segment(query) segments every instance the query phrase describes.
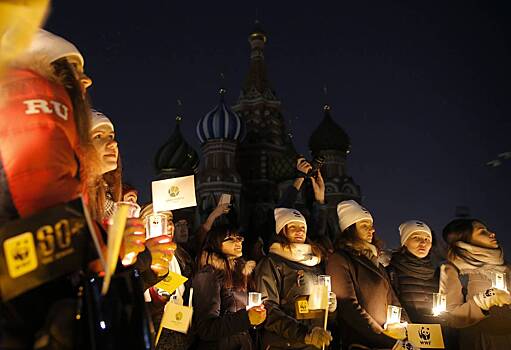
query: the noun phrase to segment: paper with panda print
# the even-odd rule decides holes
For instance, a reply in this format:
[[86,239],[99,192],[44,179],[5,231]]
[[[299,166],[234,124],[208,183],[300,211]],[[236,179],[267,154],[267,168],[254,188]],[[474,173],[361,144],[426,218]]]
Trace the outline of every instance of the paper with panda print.
[[445,348],[440,324],[408,324],[407,327],[408,337],[408,341],[416,347],[421,348],[426,348],[443,349]]

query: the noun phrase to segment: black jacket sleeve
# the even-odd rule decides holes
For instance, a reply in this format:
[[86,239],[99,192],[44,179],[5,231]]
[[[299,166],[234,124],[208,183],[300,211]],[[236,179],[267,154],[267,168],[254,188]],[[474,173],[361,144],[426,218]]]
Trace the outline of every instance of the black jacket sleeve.
[[250,330],[250,324],[247,311],[242,309],[234,313],[221,314],[221,307],[222,301],[221,297],[222,287],[213,270],[206,270],[198,273],[193,280],[192,284],[194,289],[195,294],[193,299],[194,311],[194,325],[195,331],[202,340],[209,341],[217,341],[225,337],[231,336],[241,332]]
[[280,307],[281,300],[280,295],[282,284],[282,279],[276,267],[270,258],[263,258],[258,265],[255,272],[256,280],[256,290],[262,293],[262,299],[267,309],[267,317],[264,328],[281,336],[281,337],[295,341],[299,341],[303,343],[306,335],[310,331],[309,326],[297,320],[283,311]]

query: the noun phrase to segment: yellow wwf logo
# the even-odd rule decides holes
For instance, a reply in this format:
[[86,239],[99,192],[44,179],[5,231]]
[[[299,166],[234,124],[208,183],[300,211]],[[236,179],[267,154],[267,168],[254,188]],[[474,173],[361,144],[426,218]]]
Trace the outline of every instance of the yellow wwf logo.
[[36,269],[38,265],[37,255],[33,235],[29,232],[25,232],[25,233],[12,237],[6,240],[3,247],[7,263],[8,271],[11,278],[16,278]]
[[178,186],[171,186],[168,191],[169,195],[173,198],[178,196],[180,192],[180,190]]

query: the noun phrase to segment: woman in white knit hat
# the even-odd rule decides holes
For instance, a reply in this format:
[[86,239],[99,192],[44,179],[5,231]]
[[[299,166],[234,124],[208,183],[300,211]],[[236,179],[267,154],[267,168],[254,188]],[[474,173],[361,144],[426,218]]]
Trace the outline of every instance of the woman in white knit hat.
[[392,284],[403,306],[406,310],[412,322],[417,323],[436,323],[439,319],[432,316],[432,303],[433,293],[438,293],[438,272],[432,262],[429,254],[432,246],[432,232],[426,223],[418,220],[411,220],[403,223],[399,226],[401,248],[397,251],[393,253],[389,266],[387,268]]
[[509,293],[511,268],[504,258],[504,252],[497,239],[495,233],[479,219],[462,218],[451,221],[443,230],[443,236],[449,246],[448,253],[448,262],[441,267],[440,280],[440,290],[447,295],[447,307],[446,318],[451,326],[459,329],[459,343],[460,349],[477,350],[484,350],[511,349],[511,297]]
[[[386,322],[387,305],[400,306],[400,302],[392,289],[387,273],[378,260],[381,244],[375,236],[372,216],[369,211],[353,200],[339,202],[337,209],[341,234],[336,243],[336,252],[329,257],[326,269],[326,273],[332,276],[332,290],[336,295],[339,306],[342,311],[337,314],[337,318],[342,340],[342,349],[392,348],[396,343],[396,338],[404,338],[400,335],[394,335],[384,329]],[[402,318],[406,319],[406,312]]]
[[[270,247],[268,255],[261,260],[256,269],[256,290],[262,293],[263,300],[268,309],[268,317],[264,325],[262,341],[265,349],[313,349],[328,346],[331,340],[330,332],[323,330],[323,316],[319,314],[312,314],[302,315],[297,307],[296,300],[310,295],[318,275],[324,274],[322,253],[319,248],[307,240],[307,224],[303,215],[297,209],[283,208],[276,208],[274,212],[276,224],[274,243]],[[333,294],[329,304],[329,311],[333,312],[336,308],[335,296]]]

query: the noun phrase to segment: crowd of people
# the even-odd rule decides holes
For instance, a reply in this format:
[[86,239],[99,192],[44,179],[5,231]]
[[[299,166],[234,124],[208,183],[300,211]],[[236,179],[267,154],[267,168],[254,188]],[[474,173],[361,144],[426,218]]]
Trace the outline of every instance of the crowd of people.
[[[333,242],[325,244],[326,214],[325,187],[320,168],[316,171],[303,157],[297,160],[297,177],[274,210],[275,229],[270,242],[264,242],[257,254],[244,258],[243,231],[221,218],[230,211],[229,203],[219,204],[196,231],[176,236],[174,212],[159,212],[167,218],[166,236],[146,238],[144,219],[154,213],[152,202],[142,205],[140,216],[127,219],[116,270],[107,295],[100,293],[105,266],[100,262],[108,249],[107,231],[118,202],[138,203],[137,190],[122,182],[122,171],[114,124],[106,115],[91,108],[87,92],[93,81],[84,73],[85,60],[73,43],[41,29],[26,51],[11,62],[0,80],[0,225],[26,221],[50,208],[82,197],[93,222],[86,264],[81,269],[54,279],[0,304],[0,349],[322,349],[413,349],[405,331],[407,323],[440,324],[447,349],[511,349],[511,297],[506,288],[492,284],[492,276],[499,275],[506,280],[511,273],[495,233],[480,219],[459,218],[447,223],[441,235],[448,246],[446,260],[437,265],[431,258],[431,247],[438,239],[426,223],[416,219],[403,222],[398,229],[401,245],[387,260],[382,241],[376,236],[373,215],[356,201],[348,200],[336,204],[340,233]],[[170,302],[193,307],[193,319],[187,333],[163,328],[155,343],[166,305]],[[324,309],[307,308],[323,274],[330,276],[330,288]],[[296,208],[296,198],[305,183],[312,189],[314,204],[307,218]],[[189,279],[171,293],[156,287],[171,272]],[[432,313],[434,293],[445,295],[445,311],[439,314]],[[398,322],[389,322],[387,310],[390,305],[403,308]],[[262,304],[248,307],[248,292],[261,292]]]

